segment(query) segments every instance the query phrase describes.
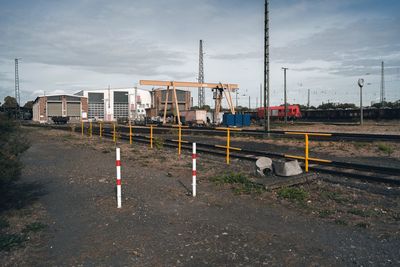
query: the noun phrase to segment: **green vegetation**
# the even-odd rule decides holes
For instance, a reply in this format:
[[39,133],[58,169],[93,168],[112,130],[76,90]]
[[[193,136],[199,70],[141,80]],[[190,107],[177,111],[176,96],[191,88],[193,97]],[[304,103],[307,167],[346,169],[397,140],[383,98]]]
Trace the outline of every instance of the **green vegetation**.
[[262,185],[255,183],[248,179],[248,177],[243,174],[230,172],[231,173],[226,173],[210,178],[211,181],[218,185],[229,184],[233,185],[233,191],[238,194],[243,194],[260,193],[264,191],[265,189]]
[[29,146],[19,127],[16,125],[15,121],[12,120],[3,115],[0,114],[0,148],[1,146],[0,155],[0,187],[9,183],[15,181],[19,178],[22,165],[20,161],[20,156]]
[[378,149],[383,152],[387,154],[389,155],[387,156],[391,156],[391,155],[394,151],[393,147],[389,146],[388,144],[380,143],[378,145]]
[[2,250],[8,251],[15,247],[19,246],[26,240],[26,236],[25,235],[15,234],[0,234],[0,251],[4,251]]
[[325,200],[332,200],[338,203],[344,203],[350,201],[347,199],[342,195],[338,193],[337,192],[324,190],[320,194],[321,198]]
[[24,233],[34,232],[35,233],[40,231],[46,228],[47,226],[47,225],[40,222],[34,222],[25,226],[25,228],[21,231]]
[[322,218],[326,218],[330,216],[331,215],[335,214],[335,211],[329,210],[322,210],[318,212],[319,216],[320,217]]
[[304,190],[304,189],[293,187],[283,187],[285,188],[281,188],[277,193],[280,198],[284,198],[287,199],[291,201],[295,201],[301,203],[302,203],[309,197],[309,193]]
[[360,149],[365,148],[368,144],[369,143],[361,142],[355,142],[353,143],[355,147],[355,148],[359,150]]
[[153,137],[153,143],[157,150],[158,148],[158,150],[161,149],[163,147],[164,141],[162,138],[157,138]]

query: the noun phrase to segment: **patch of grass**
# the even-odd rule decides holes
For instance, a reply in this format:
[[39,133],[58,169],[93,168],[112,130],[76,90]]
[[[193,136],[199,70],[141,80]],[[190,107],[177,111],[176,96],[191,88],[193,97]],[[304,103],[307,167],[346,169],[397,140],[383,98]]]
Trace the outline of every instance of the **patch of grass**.
[[362,217],[369,217],[376,216],[378,215],[376,211],[370,210],[355,209],[351,209],[347,211],[348,213]]
[[354,142],[353,144],[356,149],[358,150],[364,148],[368,145],[368,143],[362,142]]
[[211,181],[218,185],[226,184],[230,184],[233,185],[233,191],[237,194],[243,194],[260,193],[264,191],[265,189],[262,185],[255,183],[248,179],[248,177],[241,173],[237,173],[229,172],[231,173],[227,173],[210,178]]
[[15,247],[17,247],[21,245],[26,239],[25,235],[15,234],[0,234],[0,251],[8,251]]
[[162,138],[154,138],[153,141],[153,143],[156,148],[157,149],[159,150],[163,147],[164,141]]
[[277,193],[280,198],[284,198],[287,199],[291,201],[295,201],[301,203],[302,203],[309,197],[309,193],[304,190],[304,189],[293,187],[283,187],[285,188],[281,188]]
[[330,216],[331,215],[335,214],[335,211],[329,210],[322,210],[318,212],[319,216],[320,217],[322,218],[326,218]]
[[344,203],[350,201],[347,199],[342,195],[336,192],[332,191],[322,191],[320,194],[321,198],[325,199],[326,200],[332,200],[338,203]]
[[336,219],[334,222],[336,223],[334,224],[341,225],[348,225],[348,223],[344,220],[340,219]]
[[7,228],[10,226],[8,221],[4,218],[0,218],[0,230]]
[[382,143],[379,143],[378,145],[378,149],[383,152],[387,154],[389,155],[387,156],[391,156],[391,155],[394,151],[393,147],[390,146],[390,145]]
[[34,222],[27,225],[26,225],[22,231],[24,233],[34,232],[35,233],[41,231],[47,227],[47,225],[40,222]]

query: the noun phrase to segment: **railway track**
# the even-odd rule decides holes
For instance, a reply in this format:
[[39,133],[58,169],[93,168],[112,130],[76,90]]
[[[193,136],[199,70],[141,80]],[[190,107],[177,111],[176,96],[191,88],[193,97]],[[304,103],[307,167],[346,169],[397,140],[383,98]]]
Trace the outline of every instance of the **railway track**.
[[[311,139],[321,141],[356,141],[360,142],[381,141],[385,141],[400,142],[400,135],[378,134],[350,133],[321,132],[309,131],[306,133],[321,134],[328,134],[332,136],[313,136]],[[280,137],[302,139],[302,136],[294,135],[289,135],[286,133],[294,133],[300,131],[281,131],[275,130],[267,132],[260,130],[245,130],[247,129],[236,132],[232,132],[232,135],[239,136],[244,136],[257,137],[261,138],[267,136],[269,132],[269,135],[275,137]],[[208,135],[224,136],[226,134],[222,131],[214,129],[216,128],[198,127],[192,127],[190,128],[182,128],[183,133],[199,134]],[[158,126],[154,128],[154,133],[162,133],[170,131],[172,129],[176,129],[175,127],[167,126]],[[141,132],[148,132],[148,128],[144,127],[143,128],[139,127],[135,127],[135,130],[139,130]],[[129,132],[129,128],[127,126],[123,126],[119,128],[124,132]]]
[[[338,161],[332,161],[329,163],[318,162],[318,164],[310,161],[309,170],[319,172],[346,176],[361,179],[361,180],[379,182],[400,185],[400,168],[371,165]],[[285,155],[282,153],[277,153],[254,150],[246,149],[241,149],[241,151],[231,151],[231,157],[250,161],[256,161],[258,157],[263,156],[278,159],[286,159]],[[196,142],[198,151],[201,152],[226,157],[225,149],[218,148],[213,144],[211,144]],[[150,137],[138,134],[137,127],[135,133],[132,137],[134,142],[146,143],[150,143]],[[127,141],[129,141],[129,128],[123,127],[119,127],[119,130],[125,129],[119,132],[118,138]],[[170,139],[163,139],[163,146],[175,148],[178,146],[177,141]],[[103,137],[113,138],[112,128],[103,128]],[[49,128],[70,131],[71,127],[61,126],[43,126]],[[191,150],[191,143],[188,144],[182,143],[182,149]],[[99,128],[93,126],[93,135],[99,135]],[[170,131],[171,127],[163,127],[161,129]],[[80,132],[80,128],[76,128],[74,132]],[[223,132],[217,131],[220,133],[225,133]]]

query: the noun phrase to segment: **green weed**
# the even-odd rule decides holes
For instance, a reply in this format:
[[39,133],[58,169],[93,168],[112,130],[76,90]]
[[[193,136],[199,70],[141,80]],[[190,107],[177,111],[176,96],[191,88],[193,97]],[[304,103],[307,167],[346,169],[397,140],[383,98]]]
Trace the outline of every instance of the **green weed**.
[[394,151],[393,147],[390,146],[386,144],[382,143],[378,144],[378,149],[383,152],[387,154],[389,155],[387,156],[391,156],[391,155]]
[[324,218],[326,218],[330,216],[331,215],[335,214],[335,211],[329,210],[322,210],[317,213],[319,213],[319,217]]
[[8,251],[15,247],[20,246],[26,239],[25,235],[13,234],[0,234],[0,251],[4,251],[2,250]]
[[334,224],[341,225],[348,225],[348,223],[344,220],[340,219],[336,219],[334,222],[336,223]]
[[284,198],[287,199],[291,201],[295,201],[301,203],[302,203],[309,197],[309,193],[304,190],[304,189],[293,187],[283,187],[285,188],[281,188],[277,193],[280,198]]
[[259,184],[255,183],[248,179],[248,177],[243,174],[230,172],[231,173],[227,173],[210,178],[211,181],[218,185],[226,184],[230,184],[234,186],[233,191],[237,194],[243,194],[260,193],[264,191],[265,190],[263,186]]
[[23,233],[34,232],[38,232],[46,228],[47,226],[48,225],[38,222],[34,222],[25,226],[25,227],[22,231]]

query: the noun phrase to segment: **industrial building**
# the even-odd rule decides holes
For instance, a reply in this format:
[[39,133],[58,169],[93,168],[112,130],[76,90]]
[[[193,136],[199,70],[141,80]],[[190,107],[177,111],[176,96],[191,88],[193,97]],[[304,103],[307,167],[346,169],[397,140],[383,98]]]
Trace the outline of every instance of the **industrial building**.
[[87,97],[88,101],[88,120],[115,121],[120,118],[136,120],[141,120],[145,118],[146,114],[146,108],[150,108],[151,104],[151,99],[150,92],[145,90],[133,88],[108,88],[104,89],[96,89],[90,90],[90,89],[81,91],[75,94],[76,95]]
[[51,122],[52,117],[69,117],[69,122],[78,122],[82,119],[86,119],[87,117],[88,105],[86,97],[79,96],[73,95],[65,95],[55,95],[41,96],[36,98],[34,102],[32,110],[33,114],[32,120],[38,122],[44,123]]
[[[167,90],[165,89],[159,88],[151,90],[151,110],[148,110],[147,115],[149,117],[157,116],[161,115],[164,110],[164,106],[166,98],[166,94]],[[188,110],[192,107],[191,94],[189,91],[181,90],[176,89],[177,100],[178,106],[180,111]],[[173,115],[173,92],[170,92],[168,97],[167,106],[167,115]]]

